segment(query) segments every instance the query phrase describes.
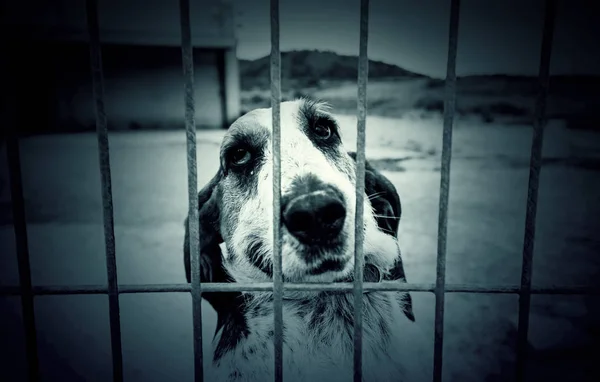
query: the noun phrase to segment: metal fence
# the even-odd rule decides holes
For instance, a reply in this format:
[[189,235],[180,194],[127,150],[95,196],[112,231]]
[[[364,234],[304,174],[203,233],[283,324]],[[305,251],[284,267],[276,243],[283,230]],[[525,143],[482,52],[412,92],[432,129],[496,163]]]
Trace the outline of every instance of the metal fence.
[[[202,327],[201,292],[260,291],[272,291],[274,295],[274,350],[275,381],[283,381],[282,352],[282,295],[284,290],[321,291],[353,291],[355,304],[354,357],[354,382],[362,381],[362,291],[415,291],[435,293],[435,322],[433,380],[441,382],[444,329],[444,298],[446,293],[508,293],[519,294],[519,310],[516,376],[517,381],[524,381],[525,373],[530,302],[531,294],[600,294],[598,288],[581,286],[567,287],[559,286],[533,287],[531,281],[537,202],[546,102],[549,86],[549,70],[556,5],[556,0],[546,0],[546,4],[539,74],[539,93],[536,101],[531,154],[521,281],[520,285],[487,286],[468,284],[445,284],[445,277],[448,205],[453,122],[455,111],[456,89],[456,60],[460,6],[460,0],[451,0],[448,53],[443,122],[443,144],[440,188],[436,284],[394,283],[381,284],[362,281],[364,261],[362,250],[364,230],[356,228],[354,283],[317,284],[283,283],[281,259],[280,192],[281,177],[279,160],[273,161],[274,223],[274,274],[272,283],[200,283],[198,202],[197,197],[197,163],[192,49],[189,0],[180,0],[183,71],[185,79],[185,120],[187,144],[190,250],[192,255],[191,284],[120,285],[117,280],[116,259],[107,118],[105,113],[101,48],[98,23],[97,0],[87,0],[87,17],[101,178],[108,285],[72,286],[32,286],[17,133],[9,134],[7,147],[20,285],[16,287],[0,287],[0,296],[21,296],[30,382],[40,379],[34,309],[34,295],[108,294],[109,301],[110,323],[114,382],[123,381],[123,369],[118,295],[126,293],[191,292],[193,299],[193,329],[195,381],[203,381]],[[367,98],[369,0],[361,0],[360,15],[360,45],[358,63],[358,123],[356,199],[356,227],[362,227],[365,166],[365,141]],[[281,53],[279,46],[279,0],[271,0],[271,81],[273,136],[273,156],[280,158]]]

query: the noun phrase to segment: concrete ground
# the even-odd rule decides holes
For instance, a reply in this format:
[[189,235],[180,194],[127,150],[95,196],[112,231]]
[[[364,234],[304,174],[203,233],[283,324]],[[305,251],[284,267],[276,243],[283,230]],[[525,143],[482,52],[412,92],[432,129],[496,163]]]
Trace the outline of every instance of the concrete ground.
[[[476,120],[460,119],[455,123],[451,177],[447,253],[447,283],[519,284],[531,138],[530,126],[481,125]],[[106,282],[97,141],[92,134],[31,137],[22,141],[21,146],[33,282],[37,285],[101,284]],[[113,133],[110,137],[118,276],[121,284],[185,282],[182,260],[183,222],[187,209],[187,188],[185,134],[180,132]],[[545,135],[544,158],[540,187],[533,278],[534,285],[596,285],[600,272],[600,140],[597,134],[566,130],[559,121],[551,121]],[[440,118],[422,119],[408,115],[403,120],[369,117],[367,127],[367,157],[395,183],[403,203],[400,239],[409,282],[435,282],[442,125]],[[503,381],[512,379],[518,303],[517,295],[447,294],[444,351],[444,381]],[[192,380],[193,364],[191,298],[186,294],[121,295],[121,312],[125,379],[149,381]],[[73,374],[86,381],[105,381],[111,378],[110,342],[106,296],[48,296],[35,298],[42,367],[47,381]],[[600,299],[583,296],[533,296],[530,327],[532,380],[563,381],[598,380],[590,350],[599,347]],[[0,380],[24,380],[25,363],[18,298],[1,298],[1,372],[16,377]],[[1,285],[18,285],[14,239],[7,202],[2,204],[0,279]],[[198,132],[198,186],[204,185],[217,169],[221,131]],[[413,293],[417,321],[430,335],[433,352],[434,296],[427,293]],[[204,303],[204,353],[208,354],[215,323],[215,313]],[[356,117],[339,116],[348,149],[355,149]]]

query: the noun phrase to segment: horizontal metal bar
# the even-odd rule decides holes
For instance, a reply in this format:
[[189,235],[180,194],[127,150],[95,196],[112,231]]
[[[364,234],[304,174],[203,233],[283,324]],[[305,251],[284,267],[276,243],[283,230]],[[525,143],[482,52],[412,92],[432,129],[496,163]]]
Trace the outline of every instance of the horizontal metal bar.
[[[33,286],[32,293],[37,296],[50,295],[108,294],[108,287],[104,285],[80,285],[76,286]],[[446,284],[445,293],[509,294],[520,294],[520,285],[492,285],[470,284]],[[119,294],[191,292],[191,284],[119,284]],[[202,283],[202,293],[245,291],[252,292],[273,292],[273,283]],[[397,283],[393,282],[379,283],[367,283],[363,285],[363,291],[390,291],[413,292],[434,292],[436,285],[432,283]],[[580,285],[570,286],[543,286],[531,287],[531,294],[564,295],[600,295],[600,287]],[[352,292],[354,283],[283,283],[283,291],[307,291]],[[19,286],[0,286],[0,296],[18,296],[22,293]]]

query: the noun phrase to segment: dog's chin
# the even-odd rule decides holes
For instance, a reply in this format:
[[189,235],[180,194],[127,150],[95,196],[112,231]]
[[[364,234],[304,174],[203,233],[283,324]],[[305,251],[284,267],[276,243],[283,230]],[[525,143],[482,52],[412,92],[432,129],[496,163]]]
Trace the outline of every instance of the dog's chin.
[[300,242],[287,233],[285,240],[290,247],[286,246],[294,260],[290,261],[287,274],[285,278],[292,282],[333,282],[337,280],[346,278],[353,271],[353,259],[352,252],[348,246],[346,235],[342,234],[332,240],[322,241],[308,244]]
[[354,266],[353,256],[344,256],[342,257],[328,258],[309,266],[304,270],[301,282],[334,282],[348,278],[352,274]]
[[297,260],[295,263],[294,269],[290,269],[289,277],[285,277],[294,282],[332,282],[346,278],[353,272],[353,255],[341,247],[338,251],[326,252],[321,251],[320,253],[316,254],[308,252],[296,252]]

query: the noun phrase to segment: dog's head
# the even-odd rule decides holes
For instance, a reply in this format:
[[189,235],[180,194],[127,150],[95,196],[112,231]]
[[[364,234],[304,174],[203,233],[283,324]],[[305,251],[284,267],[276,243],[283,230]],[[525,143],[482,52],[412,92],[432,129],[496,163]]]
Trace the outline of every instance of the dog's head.
[[[281,191],[281,233],[282,265],[284,280],[292,282],[331,282],[352,276],[354,262],[356,193],[355,186],[356,162],[342,142],[339,125],[325,104],[303,99],[281,103],[281,143],[280,147]],[[272,281],[274,244],[273,237],[273,187],[272,114],[270,109],[256,109],[242,116],[231,125],[222,143],[220,151],[220,169],[199,195],[201,256],[205,266],[221,262],[228,277],[239,282]],[[385,272],[393,269],[400,256],[395,236],[400,211],[389,206],[389,214],[383,224],[378,224],[372,199],[378,196],[364,193],[364,253],[367,261]],[[189,253],[186,251],[186,271],[189,279]]]

